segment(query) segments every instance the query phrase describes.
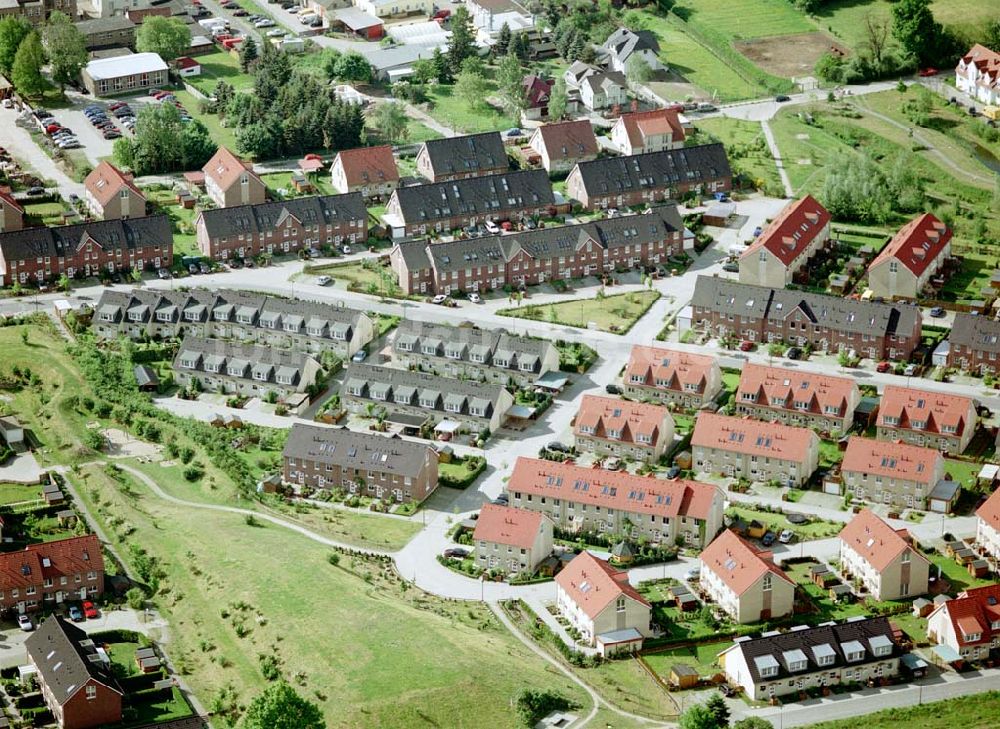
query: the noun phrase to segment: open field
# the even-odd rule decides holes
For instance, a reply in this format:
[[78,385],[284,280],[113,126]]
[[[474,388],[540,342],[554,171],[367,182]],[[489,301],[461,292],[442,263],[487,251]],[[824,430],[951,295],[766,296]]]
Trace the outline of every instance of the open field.
[[[95,471],[82,491],[85,501],[104,519],[119,516],[135,528],[127,543],[144,545],[163,571],[158,602],[172,622],[171,658],[188,672],[188,679],[208,706],[229,685],[243,705],[266,685],[258,665],[258,654],[273,654],[299,692],[321,705],[329,727],[434,725],[517,727],[508,701],[524,686],[552,688],[582,704],[583,692],[553,672],[500,627],[483,606],[443,602],[406,587],[392,571],[377,563],[343,556],[336,567],[327,561],[329,550],[281,527],[248,525],[239,515],[205,513],[170,505],[151,496],[137,483],[134,497],[126,497]],[[128,545],[114,537],[126,555]]]
[[500,315],[547,322],[582,328],[594,328],[604,331],[623,333],[628,331],[659,297],[659,292],[645,290],[591,299],[582,299],[544,305],[527,305],[499,310]]
[[697,129],[724,143],[732,166],[735,172],[744,174],[756,181],[763,181],[762,187],[778,191],[782,189],[780,179],[775,161],[768,148],[760,122],[740,120],[722,117],[699,120]]
[[837,47],[840,51],[846,53],[847,49],[823,32],[808,32],[796,34],[739,41],[734,44],[735,48],[757,66],[768,73],[784,78],[796,78],[814,75],[815,63],[833,47]]
[[346,282],[349,290],[375,295],[397,298],[408,298],[399,286],[395,276],[389,266],[365,266],[360,262],[308,265],[304,272],[311,275],[328,275],[332,278],[335,285],[341,282]]
[[[228,52],[219,50],[212,53],[199,56],[198,60],[202,67],[201,75],[186,78],[185,81],[206,95],[211,96],[219,80],[224,80],[233,86],[238,91],[250,89],[253,85],[253,77],[241,71],[238,60]],[[185,102],[186,108],[190,109]]]
[[730,0],[722,4],[716,0],[680,0],[673,9],[676,14],[697,27],[710,27],[731,39],[750,39],[786,35],[814,31],[815,27],[805,16],[786,0]]
[[4,505],[27,501],[32,501],[42,499],[42,489],[40,485],[28,485],[12,483],[0,483],[0,505]]
[[720,670],[716,664],[717,654],[732,645],[732,641],[727,640],[719,642],[703,644],[691,647],[677,648],[666,651],[646,654],[644,658],[649,666],[660,676],[665,678],[669,676],[670,668],[677,663],[684,663],[696,669],[703,676],[712,675]]
[[[284,190],[285,197],[294,197],[298,196],[291,184],[291,172],[275,172],[261,175],[261,178],[272,191]],[[322,171],[316,174],[309,175],[307,179],[317,187],[317,193],[304,193],[309,194],[334,195],[339,193],[331,185],[329,171]]]
[[[897,729],[908,726],[924,729],[953,729],[958,726],[967,729],[988,729],[996,726],[996,717],[1000,709],[1000,692],[993,691],[902,709],[891,709],[864,715],[862,724],[867,729]],[[859,719],[853,718],[812,724],[812,729],[856,729],[859,725]]]
[[[491,107],[479,109],[470,109],[467,103],[454,94],[454,87],[450,85],[429,85],[426,90],[431,104],[427,112],[436,120],[460,133],[472,133],[507,129],[514,125],[511,119]],[[491,85],[489,93],[495,92],[495,85]],[[490,72],[487,68],[487,78],[490,78]]]

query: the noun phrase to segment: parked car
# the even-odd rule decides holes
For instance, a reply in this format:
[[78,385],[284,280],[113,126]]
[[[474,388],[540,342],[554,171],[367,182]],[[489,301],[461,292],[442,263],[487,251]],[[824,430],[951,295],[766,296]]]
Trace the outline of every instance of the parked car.
[[883,373],[891,371],[891,363],[887,361],[882,361],[877,364],[876,369],[877,373]]
[[287,33],[286,31],[281,29],[276,28],[267,32],[267,37],[278,38],[285,36]]
[[505,504],[509,503],[509,493],[502,492],[494,499],[494,503],[498,503]]
[[207,263],[203,262],[199,262],[198,266],[201,273],[206,274],[211,273],[211,268]]
[[919,374],[919,370],[918,365],[910,363],[906,365],[903,372],[904,376],[910,377],[915,376]]
[[794,538],[794,532],[788,529],[784,529],[780,534],[778,538],[778,541],[783,544],[789,544]]
[[439,305],[445,305],[448,300],[448,296],[444,294],[437,294],[432,299],[432,303]]
[[694,581],[700,579],[700,568],[693,568],[684,573],[684,579],[687,581]]
[[555,452],[564,453],[569,453],[571,448],[558,441],[552,441],[546,446],[547,450]]
[[498,224],[493,221],[486,221],[484,225],[487,231],[492,234],[496,234],[500,232],[500,228]]
[[603,463],[603,468],[607,470],[613,471],[617,471],[621,469],[622,463],[620,459],[616,457],[608,457]]
[[84,614],[87,619],[97,619],[99,616],[99,612],[97,608],[93,602],[88,600],[82,603],[82,607]]
[[780,94],[775,97],[775,102],[782,103],[790,101],[792,99],[788,95]]
[[83,622],[85,618],[83,612],[79,606],[75,605],[70,605],[68,612],[70,619],[74,622]]
[[761,541],[762,545],[766,547],[773,545],[776,539],[776,536],[774,532],[769,530],[762,536]]
[[160,268],[157,273],[159,278],[162,280],[170,279],[171,275],[169,270],[165,268]]
[[740,343],[739,348],[741,351],[746,352],[752,351],[755,347],[754,341],[745,340]]
[[326,275],[322,275],[317,278],[317,284],[321,286],[327,286],[332,284],[333,280],[330,276]]
[[932,67],[922,69],[917,73],[921,77],[930,77],[934,76],[938,74],[938,70]]
[[666,479],[671,480],[676,479],[680,474],[681,470],[679,466],[674,465],[669,468],[666,474]]
[[257,28],[273,27],[275,24],[273,20],[267,19],[266,18],[254,22],[254,26]]
[[790,347],[786,353],[787,358],[793,360],[797,360],[801,358],[802,354],[802,350],[798,347]]
[[719,684],[719,690],[722,694],[724,696],[728,698],[734,697],[737,693],[737,691],[726,683],[721,683],[723,684]]
[[468,295],[468,299],[471,303],[475,303],[477,304],[482,302],[482,298],[478,293],[473,292]]
[[41,186],[31,186],[27,191],[27,195],[32,196],[37,196],[45,194],[45,188]]
[[29,632],[34,630],[34,626],[29,616],[25,614],[19,614],[17,617],[17,622],[19,627],[22,631]]
[[199,269],[198,266],[192,263],[193,264],[189,264],[187,268],[189,273],[192,275],[195,275],[199,273]]
[[233,11],[233,15],[237,17],[244,17],[249,15],[249,13],[246,9],[238,8]]
[[467,558],[469,554],[469,550],[461,547],[452,547],[444,550],[443,554],[444,558],[461,559]]
[[946,312],[941,306],[936,306],[931,308],[929,313],[931,317],[937,318],[941,318],[945,316]]
[[351,358],[351,362],[359,363],[364,362],[367,357],[367,351],[363,349],[359,349]]
[[734,273],[739,273],[739,266],[737,262],[733,261],[730,261],[725,263],[722,267],[723,271]]
[[616,395],[622,395],[622,390],[620,386],[613,384],[607,384],[605,387],[606,393]]

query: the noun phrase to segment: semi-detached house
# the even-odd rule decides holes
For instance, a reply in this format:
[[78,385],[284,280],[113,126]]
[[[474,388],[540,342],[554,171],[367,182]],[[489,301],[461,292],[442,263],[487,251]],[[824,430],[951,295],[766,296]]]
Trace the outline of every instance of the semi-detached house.
[[674,403],[687,408],[697,408],[715,399],[723,387],[721,369],[715,357],[666,348],[634,345],[623,373],[622,385],[624,393],[632,398],[663,403]]
[[146,215],[146,197],[133,181],[132,176],[125,173],[106,161],[102,161],[84,180],[85,195],[83,199],[93,215],[106,220],[112,219],[141,217]]
[[423,502],[438,485],[438,454],[431,445],[373,433],[352,431],[345,428],[328,428],[296,422],[290,431],[282,455],[283,466],[282,477],[284,482],[297,488],[322,489],[341,489],[347,492],[398,503]]
[[809,345],[819,351],[835,352],[852,350],[859,356],[875,359],[907,359],[920,342],[922,318],[919,307],[901,303],[896,304],[854,300],[827,295],[746,284],[712,276],[698,276],[692,300],[692,323],[695,328],[721,338],[734,337],[755,342],[782,342],[798,346]]
[[629,215],[584,223],[527,230],[494,236],[431,244],[424,241],[398,243],[390,254],[390,263],[399,280],[401,288],[408,293],[451,293],[455,291],[485,291],[499,289],[507,285],[534,285],[557,279],[575,278],[664,263],[672,256],[683,252],[687,239],[683,222],[675,204],[656,206],[646,215]]
[[771,551],[759,550],[727,528],[701,554],[699,583],[703,591],[736,623],[749,623],[780,618],[793,612],[795,584],[774,562]]
[[631,402],[615,398],[585,394],[574,420],[574,437],[577,450],[593,452],[599,456],[612,456],[633,459],[652,464],[658,463],[661,457],[673,443],[675,427],[673,417],[665,406],[652,404]]
[[219,208],[265,203],[267,190],[265,183],[253,170],[251,164],[242,160],[225,147],[219,147],[216,153],[202,168],[206,193]]
[[345,360],[373,340],[375,332],[374,322],[363,312],[327,303],[276,297],[234,290],[209,291],[195,288],[189,291],[134,289],[130,291],[104,290],[96,306],[91,325],[100,339],[115,339],[122,336],[132,339],[181,337],[186,334],[198,337],[233,340],[318,354],[329,350]]
[[761,420],[776,420],[787,425],[810,427],[826,433],[847,433],[853,425],[854,413],[860,402],[860,391],[855,380],[844,377],[748,363],[743,366],[735,397],[736,412]]
[[589,120],[583,119],[545,124],[535,129],[529,141],[529,147],[539,154],[543,168],[551,174],[570,171],[576,163],[598,158],[599,148],[592,124]]
[[904,599],[928,592],[930,563],[916,547],[906,528],[896,530],[867,508],[857,514],[839,533],[840,553],[840,569],[846,578],[857,580],[875,601]]
[[629,155],[683,148],[686,135],[680,112],[681,107],[674,106],[654,110],[622,114],[611,128],[611,140],[623,155]]
[[948,340],[949,348],[947,358],[948,366],[976,374],[996,373],[1000,359],[1000,321],[986,316],[977,316],[960,312],[956,314]]
[[809,261],[824,248],[830,237],[831,214],[809,194],[802,198],[787,205],[782,211],[741,255],[739,262],[739,281],[743,283],[782,288],[791,283],[798,272],[808,268]]
[[483,569],[497,569],[511,574],[520,573],[533,574],[541,562],[548,558],[553,548],[553,521],[542,513],[495,504],[485,504],[480,510],[473,536],[476,565]]
[[96,534],[29,545],[22,550],[0,553],[0,609],[21,614],[41,609],[51,610],[65,602],[99,598],[104,593],[104,562],[100,543]]
[[569,532],[598,532],[610,534],[627,534],[633,538],[645,538],[655,543],[674,544],[679,540],[690,547],[699,548],[709,543],[723,526],[723,493],[714,485],[688,480],[667,480],[538,459],[518,457],[507,486],[511,506],[546,513],[559,529]]
[[484,224],[489,221],[521,220],[548,214],[554,205],[555,200],[550,180],[544,170],[536,169],[465,178],[452,181],[431,183],[397,188],[392,194],[382,218],[394,238],[445,232],[455,229]]
[[926,213],[917,217],[902,227],[868,267],[867,274],[869,288],[876,297],[917,299],[950,256],[952,232],[946,225],[932,214]]
[[927,635],[930,640],[939,645],[950,647],[963,659],[969,661],[980,661],[996,657],[1000,651],[1000,583],[961,591],[955,598],[942,603],[933,610],[928,617]]
[[1000,563],[1000,489],[998,489],[976,510],[977,524],[977,531],[976,542],[989,557],[996,563]]
[[984,104],[993,105],[1000,105],[1000,53],[977,43],[959,61],[956,68],[956,85],[959,90],[975,98]]
[[532,384],[545,374],[559,370],[559,354],[552,342],[543,339],[509,334],[503,331],[432,324],[406,319],[397,328],[393,338],[393,356],[401,366],[453,377],[479,380],[506,385],[513,383],[519,386]]
[[24,226],[24,218],[25,212],[23,207],[12,195],[9,187],[0,187],[0,233],[11,232],[21,230]]
[[333,188],[343,194],[360,192],[365,200],[377,200],[386,199],[399,186],[400,176],[391,146],[374,146],[339,151],[331,166],[331,183]]
[[195,224],[198,247],[204,255],[215,260],[252,258],[263,254],[278,255],[327,246],[365,242],[368,235],[368,216],[362,195],[359,191],[341,195],[313,196],[205,210],[199,214]]
[[945,475],[944,459],[937,449],[912,445],[897,441],[888,442],[853,436],[848,441],[841,466],[841,478],[845,493],[852,495],[855,500],[886,504],[898,509],[907,508],[926,509],[928,497]]
[[883,391],[876,423],[878,440],[897,441],[898,440],[915,445],[932,447],[958,454],[964,453],[976,432],[978,418],[976,404],[972,398],[960,395],[887,385]]

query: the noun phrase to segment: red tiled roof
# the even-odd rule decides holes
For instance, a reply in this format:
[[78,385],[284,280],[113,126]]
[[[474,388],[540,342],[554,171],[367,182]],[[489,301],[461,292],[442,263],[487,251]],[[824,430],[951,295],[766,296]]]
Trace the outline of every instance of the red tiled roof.
[[589,120],[584,119],[543,125],[536,130],[540,136],[550,159],[556,160],[563,159],[573,159],[598,154],[598,144],[591,124]]
[[[100,543],[96,535],[84,536],[30,545],[23,550],[0,554],[0,590],[20,589],[41,583],[43,579],[49,578],[56,579],[63,576],[71,577],[93,571],[103,574],[104,564]],[[75,584],[69,579],[70,586]]]
[[693,354],[677,350],[636,345],[632,349],[623,377],[626,384],[632,382],[632,375],[642,376],[643,380],[642,384],[683,392],[685,383],[698,385],[698,392],[702,392],[709,381],[711,371],[716,364],[715,358],[710,355]]
[[563,568],[554,580],[582,610],[590,618],[595,618],[622,594],[648,607],[650,603],[639,594],[629,583],[627,573],[616,569],[586,551],[579,554]]
[[249,171],[251,175],[256,176],[252,169],[252,165],[242,160],[225,147],[219,147],[216,153],[204,166],[202,170],[207,178],[212,178],[222,190],[227,190],[236,182],[244,171]]
[[338,156],[343,166],[348,185],[354,186],[392,182],[398,182],[399,174],[391,146],[377,146],[375,147],[361,147],[339,152]]
[[[914,429],[912,423],[916,421],[925,423],[921,431],[942,433],[945,426],[953,427],[955,432],[948,435],[962,436],[965,428],[973,423],[966,423],[966,416],[973,404],[971,399],[965,396],[925,391],[890,385],[885,387],[880,404],[878,419],[878,425],[906,429]],[[885,422],[885,417],[898,418],[898,423],[894,425]]]
[[775,422],[765,422],[751,419],[728,416],[702,411],[697,416],[692,441],[693,446],[711,448],[740,453],[774,458],[801,463],[808,457],[810,444],[819,437],[809,428],[790,426]]
[[[773,367],[747,363],[743,367],[736,395],[736,404],[746,402],[756,405],[797,411],[801,410],[795,403],[808,402],[807,412],[825,415],[843,416],[848,414],[848,409],[859,396],[853,397],[858,391],[856,383],[849,378],[813,372],[796,371],[781,367]],[[756,400],[746,400],[747,393],[756,395]],[[837,408],[835,413],[826,412],[828,407]]]
[[475,541],[484,541],[528,549],[532,547],[541,528],[542,521],[545,517],[539,512],[492,504],[485,504],[481,509],[473,536]]
[[[948,618],[952,622],[959,645],[964,646],[990,642],[994,635],[1000,635],[1000,631],[992,628],[992,623],[1000,621],[1000,584],[993,584],[966,590],[953,599],[945,603],[937,610],[946,610]],[[979,640],[966,640],[964,635],[980,635]]]
[[976,511],[977,517],[985,522],[995,530],[1000,532],[1000,489],[996,489],[990,496]]
[[685,516],[707,521],[711,514],[718,490],[712,485],[690,480],[666,480],[648,476],[638,476],[622,471],[610,471],[532,458],[518,457],[507,485],[507,491],[543,495],[579,503],[596,505],[633,513],[670,517]]
[[961,62],[967,66],[973,62],[981,73],[1000,73],[1000,54],[982,45],[977,43],[962,57]]
[[685,131],[679,117],[680,113],[680,107],[674,106],[649,111],[628,113],[621,115],[621,121],[633,147],[642,147],[646,138],[653,136],[670,134],[673,142],[683,141],[686,137]]
[[554,82],[553,80],[546,80],[534,74],[523,76],[522,82],[528,106],[528,108],[538,108],[547,106]]
[[741,255],[741,258],[747,258],[757,253],[762,247],[767,249],[788,268],[831,221],[830,213],[811,195],[806,196],[786,206],[781,213]]
[[915,558],[926,560],[911,544],[909,533],[906,529],[895,530],[867,507],[857,514],[842,530],[838,535],[841,541],[865,560],[879,573],[895,561],[908,548]]
[[869,266],[871,268],[893,259],[899,261],[916,276],[920,276],[943,252],[952,239],[952,231],[932,214],[924,213],[903,226]]
[[174,64],[179,69],[185,69],[198,67],[202,64],[190,57],[183,56],[175,59]]
[[842,472],[861,472],[874,475],[928,484],[932,486],[936,485],[937,462],[943,459],[938,450],[899,442],[890,442],[852,436],[849,441],[841,466]]
[[119,192],[122,187],[128,188],[144,199],[144,195],[134,184],[131,176],[123,172],[113,165],[106,161],[101,161],[84,180],[85,187],[103,207],[109,203]]
[[4,186],[0,190],[0,198],[5,202],[23,214],[24,213],[24,209],[20,203],[13,197],[10,187]]
[[[600,438],[609,438],[608,431],[617,431],[622,434],[616,439],[626,443],[637,443],[636,435],[649,436],[645,445],[654,446],[661,437],[660,426],[665,417],[672,421],[669,410],[665,406],[626,401],[615,398],[592,395],[585,395],[576,416],[574,432],[577,436],[592,436]],[[584,433],[582,427],[592,428],[592,432]]]
[[738,596],[743,594],[765,574],[769,572],[791,584],[795,584],[773,561],[772,552],[758,549],[727,528],[699,555],[702,565],[713,572]]

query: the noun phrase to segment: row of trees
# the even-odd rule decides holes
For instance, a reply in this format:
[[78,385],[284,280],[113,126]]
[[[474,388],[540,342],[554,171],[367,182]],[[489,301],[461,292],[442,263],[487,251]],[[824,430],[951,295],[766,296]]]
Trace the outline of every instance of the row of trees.
[[113,149],[116,164],[132,170],[136,175],[143,175],[197,169],[203,166],[216,150],[216,145],[205,126],[198,120],[183,122],[178,109],[173,104],[148,104],[139,109],[133,138],[123,137],[116,140]]
[[45,24],[37,31],[22,17],[8,16],[0,19],[0,71],[7,75],[21,94],[28,97],[38,97],[51,86],[42,73],[42,66],[49,63],[53,80],[62,87],[75,81],[88,59],[85,37],[66,15],[58,11],[53,13]]

